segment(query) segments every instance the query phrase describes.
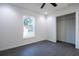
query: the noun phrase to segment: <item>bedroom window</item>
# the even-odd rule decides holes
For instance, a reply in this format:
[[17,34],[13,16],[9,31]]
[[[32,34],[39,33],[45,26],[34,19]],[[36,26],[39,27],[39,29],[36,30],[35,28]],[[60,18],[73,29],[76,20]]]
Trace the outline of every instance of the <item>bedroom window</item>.
[[23,38],[31,38],[35,36],[35,21],[34,17],[28,16],[24,16],[23,19]]

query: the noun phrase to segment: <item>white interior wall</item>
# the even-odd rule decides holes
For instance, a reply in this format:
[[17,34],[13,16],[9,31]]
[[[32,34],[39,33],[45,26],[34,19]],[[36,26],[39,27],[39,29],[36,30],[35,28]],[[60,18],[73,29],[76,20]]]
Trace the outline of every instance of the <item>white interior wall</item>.
[[51,42],[56,42],[56,17],[54,16],[48,16],[47,23],[47,30],[48,28],[47,34],[48,32],[47,36],[48,34],[48,40],[53,41]]
[[38,37],[40,40],[40,36],[42,39],[43,37],[46,41],[48,37],[47,34],[47,20],[46,20],[44,15],[41,15],[37,18],[39,19],[35,21],[39,22],[37,24],[37,29],[39,33],[38,35],[39,37]]
[[[45,20],[45,18],[44,20],[42,16],[42,19],[40,15],[27,10],[26,8],[26,10],[19,7],[8,4],[0,4],[0,51],[3,50],[16,47],[24,45],[35,42],[43,40],[47,39],[46,38],[45,34],[46,36],[45,28],[46,30],[45,24],[46,26]],[[35,17],[35,24],[36,22],[35,31],[36,31],[35,34],[37,36],[33,37],[35,38],[23,39],[23,25],[22,20],[23,22],[22,17],[24,16],[31,16]]]
[[[76,12],[76,24],[75,22],[76,26],[76,30],[75,35],[76,33],[75,44],[76,46],[75,47],[79,49],[79,4],[77,4],[73,5],[75,4],[71,5],[67,7],[57,10],[56,11],[51,13],[50,15],[53,17],[54,16],[56,18],[58,16],[69,14],[75,12]],[[54,27],[52,25],[54,22],[56,25],[56,21],[53,21],[51,25],[53,27],[50,27],[50,28]],[[50,32],[51,35],[53,32]],[[51,20],[55,20],[57,19],[53,19]],[[54,33],[56,34],[55,31]],[[53,36],[52,34],[51,37]],[[55,35],[55,37],[56,37],[56,36]],[[53,39],[52,38],[52,40],[53,40]],[[55,41],[56,41],[56,40],[55,39]]]

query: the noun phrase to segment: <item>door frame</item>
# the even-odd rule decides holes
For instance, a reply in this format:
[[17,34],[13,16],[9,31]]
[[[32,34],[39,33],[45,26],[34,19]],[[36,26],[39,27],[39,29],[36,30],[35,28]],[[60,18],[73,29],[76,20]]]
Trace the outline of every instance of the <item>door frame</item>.
[[75,13],[75,44],[74,44],[76,48],[76,41],[78,38],[77,34],[78,36],[78,22],[77,24],[78,21],[77,16],[77,12],[72,12],[70,13],[65,14],[57,16],[56,17],[56,43],[57,41],[57,17],[66,15],[70,14]]

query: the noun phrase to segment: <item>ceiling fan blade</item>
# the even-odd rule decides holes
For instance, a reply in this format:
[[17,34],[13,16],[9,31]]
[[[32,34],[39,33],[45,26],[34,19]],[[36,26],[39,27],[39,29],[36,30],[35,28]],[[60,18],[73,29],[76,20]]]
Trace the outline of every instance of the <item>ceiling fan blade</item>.
[[55,3],[49,3],[51,4],[55,7],[58,5]]
[[42,9],[44,7],[46,3],[43,3],[41,7]]

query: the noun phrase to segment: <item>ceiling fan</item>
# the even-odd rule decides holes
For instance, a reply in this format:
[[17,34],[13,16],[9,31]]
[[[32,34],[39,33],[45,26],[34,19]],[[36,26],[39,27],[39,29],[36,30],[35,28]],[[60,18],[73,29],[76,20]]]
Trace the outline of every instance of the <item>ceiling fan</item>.
[[[55,3],[49,3],[53,6],[56,7],[58,5]],[[45,3],[43,3],[41,7],[41,9],[47,4]]]

